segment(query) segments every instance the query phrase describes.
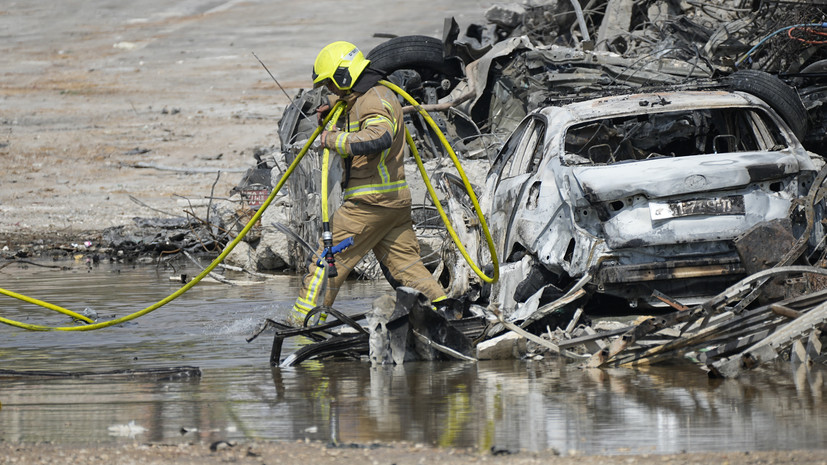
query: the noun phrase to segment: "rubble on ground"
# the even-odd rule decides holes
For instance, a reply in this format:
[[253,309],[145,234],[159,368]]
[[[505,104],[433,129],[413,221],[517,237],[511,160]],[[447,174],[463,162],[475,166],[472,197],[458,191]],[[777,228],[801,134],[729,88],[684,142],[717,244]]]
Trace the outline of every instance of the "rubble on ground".
[[[425,296],[413,289],[402,287],[396,288],[396,296],[383,296],[375,300],[372,311],[348,317],[332,311],[337,319],[320,325],[294,329],[269,319],[247,341],[252,341],[266,329],[274,328],[275,332],[270,361],[273,366],[290,367],[309,359],[324,359],[334,357],[353,357],[368,361],[374,365],[398,365],[419,360],[449,360],[471,362],[494,359],[559,357],[587,368],[636,367],[661,363],[694,363],[711,377],[732,378],[759,367],[767,367],[778,361],[787,360],[798,370],[806,371],[827,363],[827,354],[822,354],[823,332],[827,326],[827,291],[823,290],[752,308],[743,305],[772,277],[801,272],[810,276],[826,276],[827,272],[822,268],[786,267],[747,278],[715,298],[696,306],[686,307],[663,296],[674,308],[671,312],[649,317],[640,317],[627,325],[614,320],[594,325],[579,319],[583,315],[577,311],[564,327],[547,328],[538,335],[506,321],[499,314],[480,308],[465,308],[462,318],[453,319],[433,310]],[[300,335],[311,337],[314,342],[281,359],[283,339]],[[368,324],[363,327],[357,323],[365,317]]]

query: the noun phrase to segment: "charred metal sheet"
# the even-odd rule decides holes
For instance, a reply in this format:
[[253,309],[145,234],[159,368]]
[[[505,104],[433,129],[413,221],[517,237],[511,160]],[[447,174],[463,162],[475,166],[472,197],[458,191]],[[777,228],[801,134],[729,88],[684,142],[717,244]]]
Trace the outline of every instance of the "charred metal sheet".
[[784,218],[758,224],[733,241],[746,273],[752,274],[776,265],[786,253],[795,244],[796,240],[792,233],[792,227],[790,219]]
[[683,279],[710,276],[720,276],[744,274],[744,270],[739,259],[735,258],[712,259],[712,258],[696,260],[681,260],[629,265],[609,265],[601,267],[596,274],[595,282],[601,285],[676,279]]
[[619,49],[625,51],[629,45],[626,40],[631,25],[634,0],[608,0],[606,4],[604,18],[601,22],[596,41],[598,50],[609,50],[610,44],[615,51]]
[[404,302],[404,297],[397,292],[397,300],[388,295],[377,298],[373,303],[372,310],[367,317],[370,334],[370,360],[373,365],[395,364],[399,365],[414,358],[410,356],[408,332],[408,307]]
[[[778,264],[788,251],[794,248],[796,240],[792,233],[792,227],[790,219],[784,218],[756,225],[734,241],[735,247],[747,272],[753,274],[772,267]],[[790,285],[789,280],[779,279],[771,280],[764,288],[761,298],[761,302],[768,302],[793,295],[795,286]]]
[[518,359],[523,357],[527,352],[526,343],[526,339],[513,332],[509,332],[500,336],[486,340],[476,346],[476,359],[481,360]]
[[422,341],[422,338],[432,341],[439,346],[447,346],[466,357],[470,357],[473,353],[471,341],[460,331],[454,327],[443,317],[432,309],[430,303],[421,293],[410,289],[415,294],[421,296],[409,309],[409,319],[411,330],[418,334],[416,347],[416,351],[421,359],[428,360],[440,359],[445,352],[438,350],[432,345]]

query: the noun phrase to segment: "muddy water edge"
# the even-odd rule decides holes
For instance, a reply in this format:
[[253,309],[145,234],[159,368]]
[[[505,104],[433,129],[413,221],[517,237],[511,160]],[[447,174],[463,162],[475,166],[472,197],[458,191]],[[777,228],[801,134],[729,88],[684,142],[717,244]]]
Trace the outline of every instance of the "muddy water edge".
[[[285,275],[243,286],[203,283],[159,310],[120,326],[90,332],[32,332],[4,325],[0,329],[0,358],[3,370],[65,372],[74,376],[0,376],[0,443],[29,444],[33,443],[119,445],[136,443],[167,444],[307,440],[341,444],[414,443],[484,452],[493,450],[595,455],[659,454],[820,449],[827,443],[827,415],[823,368],[802,372],[783,364],[733,380],[711,380],[693,365],[656,367],[645,370],[588,370],[553,359],[478,362],[424,362],[375,369],[363,360],[308,362],[292,369],[271,368],[268,362],[271,338],[267,332],[249,344],[245,340],[265,317],[280,318],[290,306],[299,284],[297,276]],[[138,311],[177,290],[177,276],[198,272],[190,263],[166,266],[64,261],[42,263],[63,266],[59,269],[17,263],[1,269],[2,287],[80,312],[90,309],[103,321]],[[1,316],[22,322],[58,326],[72,325],[68,317],[4,296]],[[352,281],[340,295],[336,305],[350,313],[366,310],[376,296],[391,289],[383,282]],[[197,366],[202,375],[172,378],[92,376],[103,372]],[[293,351],[301,341],[292,340],[282,353]]]

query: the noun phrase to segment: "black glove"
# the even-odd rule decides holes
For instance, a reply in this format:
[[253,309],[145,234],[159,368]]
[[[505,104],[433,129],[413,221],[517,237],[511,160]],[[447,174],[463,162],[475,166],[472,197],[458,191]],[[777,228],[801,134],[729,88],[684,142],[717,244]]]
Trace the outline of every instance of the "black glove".
[[330,112],[331,108],[329,104],[322,104],[317,108],[316,112],[318,124],[321,125],[324,119],[327,115]]

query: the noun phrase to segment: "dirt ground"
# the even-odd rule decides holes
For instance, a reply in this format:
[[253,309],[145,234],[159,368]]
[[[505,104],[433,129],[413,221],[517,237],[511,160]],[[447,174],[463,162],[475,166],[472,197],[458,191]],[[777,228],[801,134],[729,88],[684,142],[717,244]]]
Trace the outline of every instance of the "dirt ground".
[[367,52],[385,39],[373,34],[423,34],[441,38],[444,17],[454,16],[462,25],[479,21],[489,2],[467,0],[455,1],[394,2],[392,8],[377,0],[361,1],[347,13],[348,21],[335,21],[340,2],[208,0],[124,2],[108,0],[69,0],[56,3],[36,0],[0,4],[0,171],[0,249],[38,237],[70,243],[92,240],[103,228],[129,223],[133,217],[165,217],[160,211],[178,215],[212,195],[225,198],[247,168],[254,166],[254,149],[279,145],[275,127],[288,99],[257,60],[258,55],[290,96],[311,85],[310,72],[317,51],[333,40],[350,40]]
[[499,465],[526,465],[537,464],[560,465],[704,465],[712,464],[731,465],[767,465],[780,464],[827,465],[827,451],[749,452],[662,455],[566,456],[556,455],[553,451],[544,453],[526,453],[494,454],[455,449],[442,449],[410,444],[387,444],[363,446],[346,445],[335,447],[320,443],[291,442],[287,443],[256,443],[228,445],[222,443],[213,451],[209,445],[201,444],[191,445],[133,444],[109,447],[68,447],[45,444],[28,445],[0,444],[0,464],[46,464],[50,463],[96,465],[164,464],[168,463],[202,465],[231,463],[257,465],[311,463],[320,465],[357,463],[397,465],[432,464],[450,465],[491,463]]

